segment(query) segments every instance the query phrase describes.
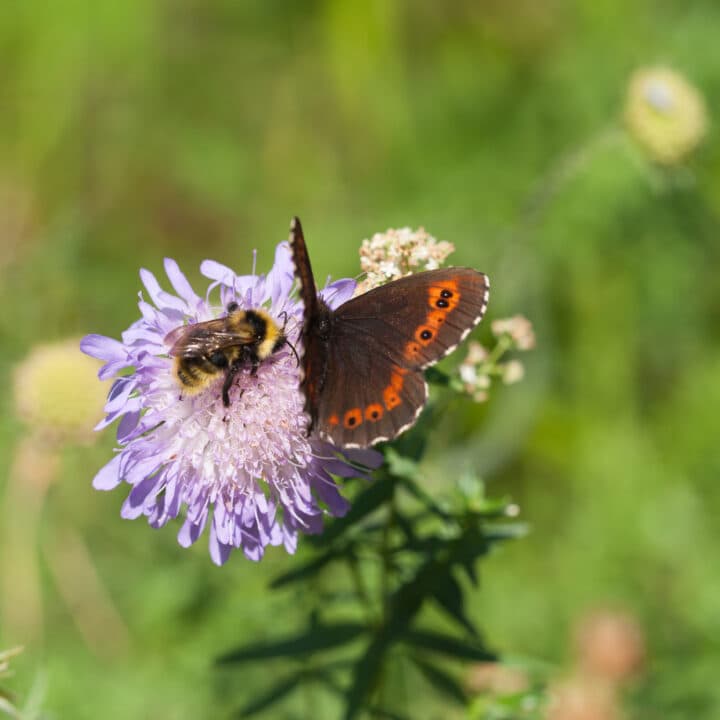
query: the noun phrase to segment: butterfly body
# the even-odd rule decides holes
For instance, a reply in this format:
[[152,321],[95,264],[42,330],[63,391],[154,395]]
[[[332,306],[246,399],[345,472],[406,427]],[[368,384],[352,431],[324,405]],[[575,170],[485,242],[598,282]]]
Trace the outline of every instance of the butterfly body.
[[489,286],[487,276],[470,268],[453,268],[423,272],[399,279],[355,297],[333,310],[317,294],[301,227],[296,218],[291,227],[291,244],[304,303],[303,341],[305,348],[303,359],[303,388],[312,426],[322,438],[342,447],[365,447],[397,436],[414,424],[427,400],[427,388],[422,371],[454,350],[483,316],[487,305]]

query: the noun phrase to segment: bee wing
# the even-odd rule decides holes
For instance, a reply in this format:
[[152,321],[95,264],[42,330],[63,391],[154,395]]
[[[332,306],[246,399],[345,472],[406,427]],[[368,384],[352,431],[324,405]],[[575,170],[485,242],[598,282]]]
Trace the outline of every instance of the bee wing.
[[254,336],[251,326],[238,327],[232,332],[227,331],[225,319],[216,319],[178,327],[166,335],[165,343],[171,346],[168,352],[169,356],[195,356],[199,354],[210,354],[224,348],[252,343]]

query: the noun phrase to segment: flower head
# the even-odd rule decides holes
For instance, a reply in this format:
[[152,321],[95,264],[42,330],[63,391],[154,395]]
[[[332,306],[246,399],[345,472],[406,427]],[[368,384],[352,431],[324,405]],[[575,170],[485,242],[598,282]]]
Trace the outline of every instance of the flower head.
[[488,391],[491,385],[491,380],[487,363],[489,356],[487,349],[477,341],[472,340],[468,344],[468,351],[458,370],[464,391],[468,394],[477,402],[485,402],[488,398]]
[[547,720],[621,720],[621,714],[613,687],[589,677],[582,675],[577,675],[563,681],[557,682],[548,689],[549,701],[546,716]]
[[358,287],[357,292],[361,293],[388,282],[419,271],[438,269],[455,249],[450,242],[438,241],[421,227],[416,232],[407,227],[399,229],[389,229],[384,233],[375,233],[370,240],[364,239],[360,251],[362,269],[366,274],[366,278]]
[[[221,398],[222,375],[199,394],[183,396],[173,368],[166,336],[181,325],[206,321],[220,316],[231,302],[243,309],[264,309],[284,327],[290,345],[298,346],[303,306],[291,296],[294,274],[287,242],[277,247],[274,266],[266,276],[239,276],[225,266],[210,260],[202,263],[201,272],[212,281],[205,297],[197,295],[173,259],[165,259],[165,270],[175,294],[166,292],[147,269],[140,273],[151,303],[140,294],[140,317],[117,340],[89,334],[81,343],[83,351],[106,362],[99,374],[101,379],[116,377],[105,407],[107,415],[98,430],[120,418],[117,432],[120,447],[114,458],[95,476],[95,488],[109,491],[125,480],[132,488],[121,510],[125,519],[145,515],[152,526],[161,527],[185,510],[185,520],[177,538],[184,547],[195,542],[209,523],[211,558],[218,564],[224,563],[232,550],[241,548],[248,558],[259,561],[268,545],[284,545],[288,552],[295,552],[299,532],[320,533],[324,513],[342,516],[348,507],[332,476],[350,477],[364,474],[349,462],[349,455],[307,434],[308,421],[303,411],[304,400],[299,389],[299,368],[293,351],[286,347],[261,362],[256,374],[245,368],[236,377],[229,393],[230,405],[224,408]],[[356,283],[345,279],[328,286],[321,294],[332,307],[351,297]],[[354,452],[352,457],[368,466],[377,462],[377,452]],[[219,290],[221,306],[209,302],[213,290]]]
[[45,440],[82,442],[91,440],[93,436],[87,429],[102,417],[103,398],[108,389],[94,382],[98,367],[97,361],[79,354],[77,348],[77,340],[66,340],[53,343],[36,346],[17,367],[14,374],[14,386],[15,404],[18,416]]
[[627,613],[609,610],[597,610],[583,618],[576,632],[575,642],[580,663],[584,671],[590,675],[613,682],[621,682],[633,676],[642,665],[645,655],[644,637],[635,619]]
[[532,324],[526,317],[518,315],[508,318],[499,319],[492,322],[491,327],[493,334],[497,337],[507,336],[512,342],[512,347],[518,350],[525,351],[535,348],[535,336]]
[[683,161],[699,144],[707,132],[708,120],[703,96],[679,73],[669,68],[657,67],[640,69],[632,75],[628,88],[624,114],[625,123],[631,136],[647,153],[652,160],[661,165],[675,165]]
[[491,329],[497,343],[489,350],[477,341],[469,341],[466,355],[458,369],[460,388],[477,402],[481,403],[487,401],[493,378],[499,378],[506,385],[514,384],[524,379],[525,371],[523,363],[517,359],[506,359],[506,353],[513,350],[526,351],[535,347],[535,336],[532,323],[523,316],[518,315],[508,318],[498,319],[492,322]]

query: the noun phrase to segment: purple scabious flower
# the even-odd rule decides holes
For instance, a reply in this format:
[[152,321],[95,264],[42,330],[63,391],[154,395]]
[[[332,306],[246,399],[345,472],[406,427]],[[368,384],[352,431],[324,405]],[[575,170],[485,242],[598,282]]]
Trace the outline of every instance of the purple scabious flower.
[[[100,490],[112,490],[124,481],[132,487],[120,514],[130,520],[145,514],[152,527],[161,527],[184,511],[185,519],[177,538],[184,548],[195,542],[208,524],[210,555],[218,566],[224,563],[234,548],[241,548],[248,559],[261,560],[267,545],[283,545],[289,553],[295,552],[299,533],[321,533],[323,515],[343,516],[349,507],[332,476],[349,477],[365,475],[354,463],[376,467],[381,456],[373,451],[343,451],[307,433],[308,419],[303,411],[304,399],[299,388],[299,368],[294,354],[288,347],[263,360],[254,376],[248,369],[239,373],[230,391],[231,406],[225,408],[220,397],[223,376],[199,394],[182,397],[165,337],[174,329],[185,324],[206,321],[222,315],[231,301],[243,309],[265,308],[279,323],[286,318],[285,333],[293,347],[301,344],[302,306],[292,295],[294,280],[293,266],[287,242],[277,247],[273,269],[266,275],[238,275],[221,264],[206,259],[201,265],[201,273],[212,281],[204,298],[196,294],[175,261],[166,258],[164,268],[175,294],[164,291],[150,271],[139,271],[151,303],[139,296],[140,317],[117,340],[99,335],[88,335],[81,341],[82,352],[106,362],[98,374],[101,379],[116,377],[105,406],[106,418],[95,428],[100,430],[119,418],[117,455],[95,475],[93,486]],[[356,283],[342,279],[327,286],[321,295],[334,308],[352,296]],[[216,289],[219,293],[220,305],[209,302]]]

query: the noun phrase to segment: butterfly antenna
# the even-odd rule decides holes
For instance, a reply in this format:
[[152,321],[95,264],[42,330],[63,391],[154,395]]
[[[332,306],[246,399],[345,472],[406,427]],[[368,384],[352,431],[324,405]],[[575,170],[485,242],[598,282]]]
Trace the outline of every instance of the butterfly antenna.
[[286,344],[289,346],[293,353],[295,357],[298,368],[300,365],[300,360],[299,355],[296,349],[293,344],[289,342],[286,337]]

